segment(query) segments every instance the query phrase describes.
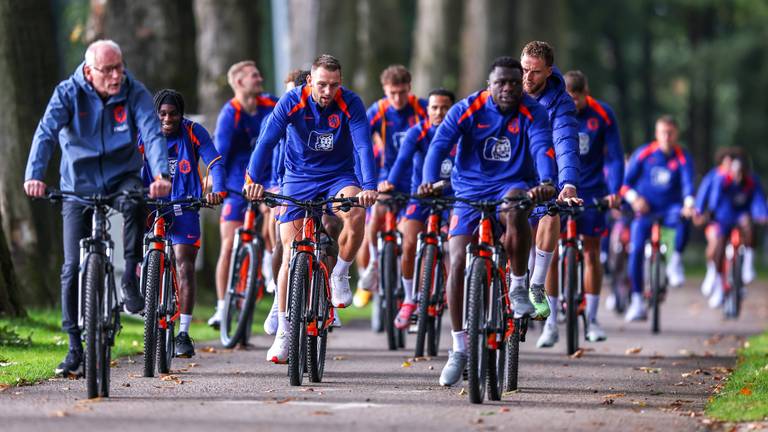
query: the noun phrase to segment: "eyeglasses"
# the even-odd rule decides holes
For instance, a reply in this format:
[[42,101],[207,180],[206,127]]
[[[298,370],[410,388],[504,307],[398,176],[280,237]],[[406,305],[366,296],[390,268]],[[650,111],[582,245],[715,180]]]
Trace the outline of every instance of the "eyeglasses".
[[110,76],[116,73],[120,76],[123,72],[125,67],[123,63],[119,63],[121,64],[112,65],[101,68],[95,66],[91,66],[91,68],[105,75]]

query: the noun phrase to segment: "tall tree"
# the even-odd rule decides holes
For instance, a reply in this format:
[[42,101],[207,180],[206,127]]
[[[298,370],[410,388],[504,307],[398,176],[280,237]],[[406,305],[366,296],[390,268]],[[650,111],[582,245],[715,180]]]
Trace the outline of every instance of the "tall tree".
[[183,94],[189,111],[193,113],[197,106],[197,66],[195,54],[195,22],[191,0],[154,1],[150,0],[91,0],[91,8],[86,35],[87,42],[99,39],[113,39],[120,45],[129,70],[153,92],[163,88],[175,88]]
[[461,2],[453,0],[419,0],[417,3],[416,22],[414,29],[414,50],[411,62],[413,77],[413,92],[418,95],[425,96],[431,88],[444,87],[455,89],[457,82],[457,58],[454,47],[458,45],[460,40],[459,33],[455,29],[459,28],[461,13]]
[[[50,0],[31,0],[22,2],[3,0],[0,4],[0,106],[4,107],[0,112],[0,210],[5,244],[0,247],[0,261],[6,262],[8,251],[13,251],[13,259],[19,284],[15,284],[13,274],[6,265],[2,266],[5,290],[23,287],[22,297],[25,302],[48,305],[54,305],[58,299],[61,257],[60,216],[49,206],[42,202],[33,203],[23,192],[24,171],[35,128],[56,83],[57,62],[53,18]],[[45,179],[48,184],[57,184],[58,164],[54,159],[49,165],[49,176]],[[11,292],[4,295],[13,298],[18,294]]]

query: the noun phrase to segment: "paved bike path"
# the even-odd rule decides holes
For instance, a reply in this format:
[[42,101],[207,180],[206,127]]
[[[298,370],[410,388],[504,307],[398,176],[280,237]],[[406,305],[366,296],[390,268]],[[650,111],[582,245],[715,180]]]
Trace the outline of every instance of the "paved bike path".
[[[461,386],[441,389],[436,383],[446,356],[420,361],[409,360],[409,351],[387,352],[383,334],[372,334],[363,323],[353,323],[331,335],[324,383],[290,387],[285,367],[264,362],[265,352],[272,338],[256,336],[251,350],[223,350],[216,344],[198,343],[198,356],[190,360],[174,359],[174,375],[162,378],[141,378],[141,356],[119,359],[112,371],[112,397],[104,400],[84,401],[84,380],[55,379],[36,386],[12,388],[0,393],[0,429],[4,431],[56,430],[60,432],[100,429],[145,431],[162,424],[177,430],[340,430],[504,430],[508,429],[585,430],[700,430],[707,427],[701,414],[708,396],[734,362],[734,353],[744,337],[762,331],[768,315],[768,298],[764,284],[752,286],[739,322],[724,322],[718,312],[709,310],[694,284],[671,292],[663,310],[661,335],[651,336],[648,323],[626,324],[604,308],[600,313],[610,340],[587,345],[580,359],[565,356],[564,332],[561,327],[561,342],[553,349],[539,350],[534,347],[540,329],[532,329],[521,353],[520,391],[504,396],[503,401],[471,406]],[[450,343],[447,330],[442,337],[443,349]]]

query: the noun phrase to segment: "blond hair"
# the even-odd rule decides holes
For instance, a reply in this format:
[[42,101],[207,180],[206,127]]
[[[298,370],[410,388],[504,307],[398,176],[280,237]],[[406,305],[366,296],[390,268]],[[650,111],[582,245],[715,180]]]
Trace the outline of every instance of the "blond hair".
[[230,86],[234,91],[235,87],[235,84],[240,74],[245,67],[251,66],[256,67],[256,63],[252,60],[245,60],[236,63],[232,65],[229,69],[227,74],[228,82]]

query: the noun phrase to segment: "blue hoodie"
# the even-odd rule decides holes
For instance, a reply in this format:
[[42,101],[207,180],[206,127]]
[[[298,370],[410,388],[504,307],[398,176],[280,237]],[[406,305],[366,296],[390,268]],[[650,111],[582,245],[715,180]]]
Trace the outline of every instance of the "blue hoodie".
[[57,85],[34,135],[25,173],[25,180],[42,180],[57,142],[62,149],[60,188],[87,194],[108,192],[127,176],[139,176],[143,165],[142,157],[136,144],[139,132],[144,137],[146,157],[153,173],[168,174],[168,161],[166,140],[162,135],[158,118],[153,108],[152,97],[144,85],[135,79],[126,71],[120,93],[103,102],[91,84],[85,80],[82,62],[72,76]]
[[566,91],[564,78],[558,69],[553,66],[552,73],[546,83],[544,91],[535,98],[539,103],[545,107],[548,113],[552,131],[552,139],[555,151],[558,170],[558,184],[561,188],[567,183],[579,188],[580,167],[578,135],[579,126],[576,117],[576,108],[571,97]]

